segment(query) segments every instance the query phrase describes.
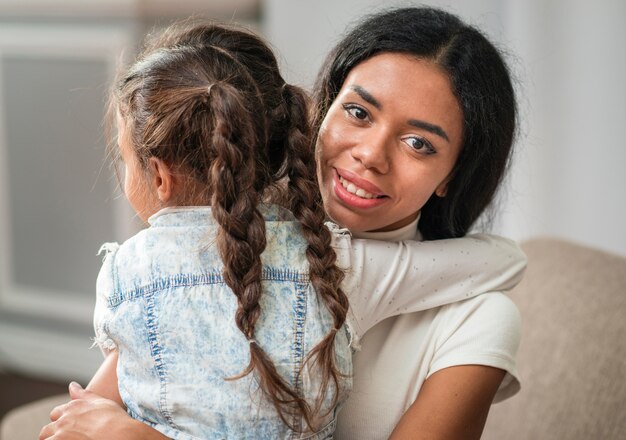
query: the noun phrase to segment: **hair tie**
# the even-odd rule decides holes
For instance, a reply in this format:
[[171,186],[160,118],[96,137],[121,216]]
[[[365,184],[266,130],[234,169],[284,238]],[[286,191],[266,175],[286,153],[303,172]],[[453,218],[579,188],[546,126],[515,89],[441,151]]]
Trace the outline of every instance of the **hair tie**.
[[247,340],[249,344],[253,344],[258,345],[257,341],[256,340],[251,338],[252,339],[249,339]]

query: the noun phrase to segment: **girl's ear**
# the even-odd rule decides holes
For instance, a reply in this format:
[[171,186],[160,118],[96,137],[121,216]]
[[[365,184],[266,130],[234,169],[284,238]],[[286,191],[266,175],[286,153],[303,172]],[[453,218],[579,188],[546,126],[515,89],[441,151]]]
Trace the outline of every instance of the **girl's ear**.
[[167,204],[172,198],[174,190],[174,177],[170,166],[159,158],[151,157],[149,160],[148,166],[152,187],[156,192],[158,198],[163,204]]

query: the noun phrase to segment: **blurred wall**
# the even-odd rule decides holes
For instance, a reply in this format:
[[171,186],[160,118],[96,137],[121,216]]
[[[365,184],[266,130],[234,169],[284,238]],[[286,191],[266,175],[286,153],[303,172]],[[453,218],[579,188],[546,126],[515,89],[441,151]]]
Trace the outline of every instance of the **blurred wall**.
[[95,280],[102,261],[96,254],[103,241],[124,241],[140,227],[131,208],[120,193],[105,153],[106,138],[104,111],[109,88],[121,60],[132,55],[148,31],[178,18],[196,14],[257,25],[259,17],[259,0],[63,0],[0,0],[0,368],[34,375],[87,381],[103,358],[98,350],[89,350],[93,334],[92,321]]
[[[509,54],[508,59],[517,81],[521,117],[520,132],[515,159],[498,211],[499,215],[495,230],[521,240],[542,235],[557,236],[626,255],[626,172],[626,142],[621,131],[626,121],[626,53],[621,44],[626,40],[626,2],[619,0],[602,0],[594,2],[578,0],[465,0],[461,1],[429,1],[425,4],[446,8],[482,29]],[[314,2],[299,0],[268,0],[264,3],[263,28],[282,56],[288,78],[301,85],[310,86],[325,55],[349,24],[363,15],[381,9],[381,2],[370,0],[319,0]],[[387,1],[384,6],[420,5],[419,2]]]

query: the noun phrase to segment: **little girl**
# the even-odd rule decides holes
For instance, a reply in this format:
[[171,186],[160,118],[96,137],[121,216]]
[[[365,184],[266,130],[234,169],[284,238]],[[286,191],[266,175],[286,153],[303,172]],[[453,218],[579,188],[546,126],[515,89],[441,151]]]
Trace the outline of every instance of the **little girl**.
[[[173,27],[151,42],[117,84],[113,102],[118,115],[119,151],[125,167],[124,190],[137,215],[151,226],[122,244],[104,244],[107,255],[97,281],[96,341],[108,357],[89,387],[99,394],[112,398],[118,392],[130,415],[175,439],[254,438],[332,438],[336,412],[351,388],[351,356],[364,332],[377,322],[392,315],[430,308],[462,299],[454,285],[469,282],[471,295],[510,288],[518,282],[526,261],[516,246],[508,240],[484,235],[451,240],[392,243],[352,239],[344,229],[327,229],[317,184],[307,116],[307,100],[302,91],[282,80],[274,55],[258,37],[242,29],[207,23]],[[434,258],[444,246],[454,257],[459,270],[452,274]]]

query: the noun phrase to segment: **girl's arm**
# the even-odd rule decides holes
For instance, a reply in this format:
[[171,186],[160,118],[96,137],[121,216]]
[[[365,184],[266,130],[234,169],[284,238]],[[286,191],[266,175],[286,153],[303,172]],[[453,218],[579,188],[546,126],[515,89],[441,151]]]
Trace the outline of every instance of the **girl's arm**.
[[334,244],[338,257],[338,265],[346,270],[346,277],[342,285],[349,297],[351,310],[349,320],[358,338],[376,323],[391,316],[425,310],[466,299],[486,292],[508,290],[515,286],[521,279],[526,266],[526,257],[516,243],[503,237],[482,234],[452,239],[429,241],[408,241],[394,242],[358,239],[352,239],[349,234],[334,232]]
[[113,401],[122,407],[125,407],[119,393],[116,370],[118,358],[118,350],[110,350],[106,355],[105,359],[87,386],[87,390],[92,392],[102,397]]
[[132,440],[162,440],[168,438],[149,426],[130,417],[125,410],[118,390],[117,371],[118,352],[113,341],[108,338],[104,324],[110,312],[107,306],[107,299],[114,290],[113,262],[115,254],[120,246],[116,244],[110,243],[102,246],[101,250],[107,253],[98,277],[97,284],[96,306],[94,313],[94,325],[97,344],[105,355],[105,359],[85,390],[75,383],[70,384],[69,390],[72,400],[68,403],[54,408],[50,414],[51,423],[42,428],[39,439],[68,440],[80,439],[91,440],[127,439]]
[[410,439],[414,440],[427,439],[431,440],[480,439],[491,403],[505,374],[501,369],[478,365],[464,365],[444,369],[436,372],[426,380],[422,386],[417,398],[403,416],[390,436],[392,440]]

